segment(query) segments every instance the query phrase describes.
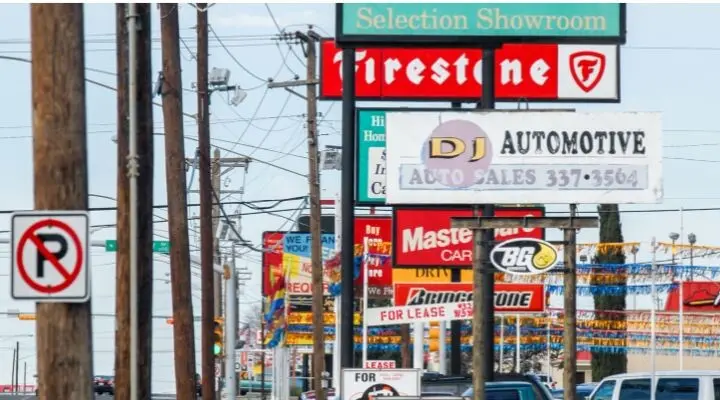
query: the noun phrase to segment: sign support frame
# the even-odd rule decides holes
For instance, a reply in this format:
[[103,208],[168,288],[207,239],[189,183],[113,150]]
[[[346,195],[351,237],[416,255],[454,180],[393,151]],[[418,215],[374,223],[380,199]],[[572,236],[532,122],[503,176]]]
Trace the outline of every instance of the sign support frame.
[[[554,228],[563,230],[564,238],[564,280],[564,333],[563,338],[564,354],[563,387],[575,387],[577,382],[575,372],[577,365],[577,347],[576,340],[577,336],[576,317],[577,305],[576,290],[577,284],[576,269],[577,247],[577,230],[584,228],[599,228],[599,219],[595,217],[577,217],[577,205],[571,203],[569,217],[519,218],[498,218],[488,217],[466,218],[452,218],[452,227],[472,229],[475,237],[498,228],[517,227],[531,227]],[[487,306],[486,300],[482,295],[485,288],[476,282],[481,279],[485,284],[489,279],[482,279],[483,275],[494,276],[494,270],[485,268],[482,272],[480,262],[489,256],[484,246],[477,245],[473,259],[474,267],[473,309],[480,310]],[[473,348],[481,348],[489,342],[492,346],[494,336],[473,335]],[[484,382],[480,382],[473,375],[473,387],[477,394],[478,386],[484,390]],[[567,398],[571,400],[575,400],[575,393],[571,390]],[[473,314],[473,324],[480,317],[475,310]],[[477,355],[481,352],[473,352],[473,366],[475,366]]]

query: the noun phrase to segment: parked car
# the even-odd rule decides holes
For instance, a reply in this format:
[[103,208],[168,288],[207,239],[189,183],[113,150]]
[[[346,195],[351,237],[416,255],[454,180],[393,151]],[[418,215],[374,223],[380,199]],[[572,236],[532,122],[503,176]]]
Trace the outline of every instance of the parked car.
[[[423,377],[421,384],[421,390],[424,392],[450,392],[457,396],[463,395],[468,389],[472,388],[472,375],[459,376],[450,377],[444,376]],[[506,373],[494,373],[494,383],[506,383],[517,382],[530,384],[534,395],[533,399],[548,400],[553,400],[551,392],[540,380],[537,376],[530,374]]]
[[[656,371],[655,376],[655,400],[680,400],[715,399],[720,395],[720,370],[710,371]],[[602,380],[587,398],[591,400],[616,400],[651,399],[651,373],[626,373],[609,376]]]
[[114,377],[105,375],[98,375],[94,377],[93,382],[94,392],[101,395],[104,394],[114,395]]
[[[576,386],[576,399],[582,400],[589,396],[596,387],[597,387],[597,383],[583,383],[585,384],[580,384]],[[564,399],[564,389],[554,389],[551,391],[553,395],[553,399]]]
[[[505,382],[486,382],[485,386],[486,400],[545,400],[552,399],[549,395],[549,393],[540,395],[539,396],[530,382],[508,381]],[[467,399],[473,399],[474,392],[472,387],[469,387],[461,396]]]
[[556,389],[557,385],[557,382],[553,380],[552,376],[542,373],[533,374],[538,377],[540,381],[544,383],[550,390]]

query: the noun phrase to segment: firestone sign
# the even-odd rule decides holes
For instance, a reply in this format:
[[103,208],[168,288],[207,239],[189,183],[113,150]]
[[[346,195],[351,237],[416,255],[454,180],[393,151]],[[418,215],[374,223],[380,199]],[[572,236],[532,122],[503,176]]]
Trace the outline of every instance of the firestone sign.
[[[620,102],[619,77],[619,47],[610,45],[508,44],[496,50],[496,101],[571,102],[585,101],[602,102]],[[482,50],[469,48],[462,49],[414,48],[371,48],[356,50],[356,99],[384,101],[478,101],[482,88]],[[324,40],[321,44],[320,63],[321,67],[320,86],[320,98],[326,100],[340,100],[342,95],[342,50],[338,48],[333,40]]]
[[392,111],[385,114],[386,144],[386,203],[391,204],[487,204],[540,203],[549,204],[659,203],[662,199],[662,126],[660,113],[500,112],[482,112]]
[[[394,285],[394,306],[427,306],[439,304],[471,302],[473,295],[473,283],[399,283]],[[546,298],[543,284],[515,283],[496,283],[494,287],[494,305],[496,312],[545,312]]]
[[527,42],[625,44],[625,5],[615,3],[343,3],[336,6],[336,34],[338,43],[342,45],[374,45],[471,43],[480,44],[484,42]]

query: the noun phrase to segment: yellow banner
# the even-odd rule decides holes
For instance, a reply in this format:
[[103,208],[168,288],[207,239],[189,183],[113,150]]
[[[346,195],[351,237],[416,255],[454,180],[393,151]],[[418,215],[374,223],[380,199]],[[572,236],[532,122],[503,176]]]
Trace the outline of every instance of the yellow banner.
[[[393,268],[393,283],[447,283],[451,282],[451,269],[447,268],[419,268],[409,269]],[[472,283],[472,269],[463,269],[461,272],[461,281],[467,283]]]

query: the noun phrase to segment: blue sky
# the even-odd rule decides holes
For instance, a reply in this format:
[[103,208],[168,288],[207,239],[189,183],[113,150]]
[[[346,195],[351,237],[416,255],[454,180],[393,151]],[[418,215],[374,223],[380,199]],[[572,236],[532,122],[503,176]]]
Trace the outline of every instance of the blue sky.
[[[720,61],[720,48],[713,47],[720,32],[720,5],[629,5],[628,10],[628,42],[621,52],[622,105],[577,105],[578,110],[617,111],[663,111],[664,124],[664,151],[665,201],[658,205],[623,206],[622,210],[634,210],[714,207],[720,200],[720,191],[712,177],[720,159],[715,153],[720,146],[716,97],[720,84],[717,72]],[[236,109],[228,104],[226,96],[215,94],[211,105],[213,142],[218,146],[305,174],[307,165],[303,118],[306,108],[302,100],[280,89],[265,90],[261,80],[271,76],[277,81],[292,79],[296,73],[304,77],[304,64],[283,44],[269,38],[279,32],[263,4],[217,4],[210,9],[210,23],[228,51],[210,36],[211,66],[231,69],[231,81],[248,89],[248,98]],[[0,210],[32,209],[31,88],[29,65],[0,59],[3,95],[0,123],[0,169],[13,172],[3,176],[4,195],[0,199]],[[116,103],[114,92],[88,84],[88,135],[91,194],[115,197],[115,146],[113,142]],[[86,5],[86,55],[87,77],[114,86],[114,6],[110,4]],[[307,182],[300,176],[258,162],[251,164],[246,179],[246,200],[294,197],[307,194]],[[679,212],[623,214],[625,241],[643,241],[639,261],[649,260],[648,243],[653,235],[664,241],[670,231],[680,231]],[[0,33],[0,55],[29,58],[29,5],[3,5]],[[330,4],[271,6],[280,28],[301,29],[312,22],[322,34],[333,34],[334,7]],[[93,311],[97,314],[114,312],[114,256],[99,248],[92,251],[93,285]],[[161,319],[154,325],[154,391],[173,391],[172,329]],[[180,7],[183,64],[183,88],[187,88],[184,107],[187,113],[195,114],[196,102],[191,86],[196,74],[193,60],[195,9],[184,3]],[[94,318],[95,373],[112,374],[113,361],[114,319]],[[720,245],[716,227],[720,222],[720,211],[684,213],[684,231],[696,233],[699,244]],[[340,143],[340,104],[321,102],[319,110],[326,114],[320,126],[321,145]],[[157,257],[154,315],[171,315],[170,287],[162,281],[169,270],[166,258]],[[242,233],[245,238],[257,244],[263,231],[279,229],[286,220],[276,216],[256,215],[243,219]],[[0,360],[10,360],[15,339],[8,336],[33,334],[35,323],[6,319],[0,338]],[[8,289],[0,294],[0,313],[12,308],[32,312],[34,304],[13,302],[9,295],[9,248],[3,244],[0,254],[6,261],[0,269],[0,285]],[[259,299],[259,256],[254,252],[242,256],[240,263],[256,272],[241,303],[241,310]],[[155,204],[166,204],[163,139],[156,136]],[[20,338],[21,362],[27,362],[29,376],[35,373],[34,338]],[[323,192],[328,199],[339,190],[339,172],[323,173]],[[114,213],[92,213],[92,225],[114,223]],[[244,177],[237,171],[223,181],[229,190],[239,188]],[[160,40],[153,47],[153,71],[160,70]],[[9,216],[0,213],[0,238],[7,237]],[[116,235],[111,228],[95,232],[92,239],[111,239]],[[589,230],[579,233],[581,242],[597,241],[597,231]],[[96,197],[91,198],[91,206],[114,206],[113,201]],[[191,119],[186,120],[185,135],[196,138],[196,129]],[[153,9],[153,36],[159,38],[159,14]],[[199,281],[194,281],[195,312],[199,314]],[[162,133],[161,111],[156,107],[155,130]],[[155,230],[160,239],[167,236],[167,227],[157,223]],[[11,363],[0,363],[0,376],[9,376]],[[197,143],[186,140],[186,152],[191,155]],[[590,308],[593,304],[584,298],[578,308]],[[550,206],[548,211],[564,211],[566,207]],[[594,206],[581,206],[580,211],[592,211]],[[559,239],[559,233],[549,233],[549,239]],[[270,149],[254,151],[252,145]],[[251,125],[246,121],[258,111]],[[715,264],[714,259],[696,263]],[[279,208],[294,208],[296,202]],[[191,243],[195,245],[195,235],[191,232]],[[303,56],[296,45],[293,52]],[[223,156],[234,155],[223,150]]]

